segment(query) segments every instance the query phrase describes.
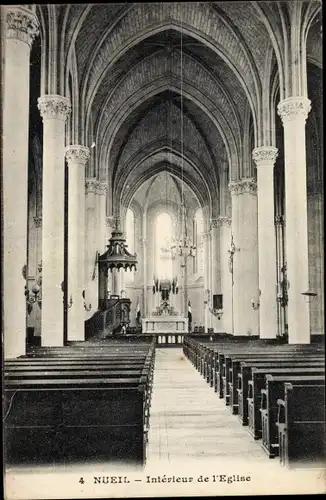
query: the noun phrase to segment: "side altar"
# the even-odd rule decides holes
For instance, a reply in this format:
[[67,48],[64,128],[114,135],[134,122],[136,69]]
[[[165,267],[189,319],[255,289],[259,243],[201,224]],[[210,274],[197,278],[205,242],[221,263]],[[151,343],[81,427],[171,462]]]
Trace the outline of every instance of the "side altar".
[[188,318],[183,317],[178,315],[178,314],[174,307],[169,305],[168,301],[162,301],[161,305],[157,307],[151,316],[142,319],[142,333],[162,334],[165,333],[174,335],[179,334],[183,334],[188,333]]

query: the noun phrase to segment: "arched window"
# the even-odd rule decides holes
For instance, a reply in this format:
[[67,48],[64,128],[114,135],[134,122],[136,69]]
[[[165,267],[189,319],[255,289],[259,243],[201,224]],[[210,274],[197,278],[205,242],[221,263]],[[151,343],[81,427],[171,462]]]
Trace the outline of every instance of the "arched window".
[[167,278],[172,279],[173,275],[173,271],[171,254],[167,251],[171,243],[171,239],[173,236],[173,224],[171,214],[164,212],[157,215],[155,225],[155,274],[160,278]]
[[[127,244],[128,245],[127,249],[131,254],[135,254],[135,218],[133,210],[128,208],[127,211],[125,224]],[[124,280],[125,284],[130,284],[134,282],[135,272],[134,270],[125,272]]]

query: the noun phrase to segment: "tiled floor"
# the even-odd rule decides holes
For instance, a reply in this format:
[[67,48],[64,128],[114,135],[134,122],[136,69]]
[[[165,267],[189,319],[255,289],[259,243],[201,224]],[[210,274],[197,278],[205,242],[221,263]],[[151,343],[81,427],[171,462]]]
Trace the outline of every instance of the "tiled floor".
[[242,427],[237,417],[231,414],[230,410],[205,381],[199,373],[183,354],[182,349],[173,348],[167,349],[156,349],[154,384],[151,411],[148,453],[148,465],[153,461],[171,461],[189,460],[201,458],[206,460],[219,459],[241,460],[245,457],[247,463],[265,462],[269,466],[274,463],[280,467],[274,460],[270,460],[260,447],[260,443],[255,441],[249,434],[247,428]]

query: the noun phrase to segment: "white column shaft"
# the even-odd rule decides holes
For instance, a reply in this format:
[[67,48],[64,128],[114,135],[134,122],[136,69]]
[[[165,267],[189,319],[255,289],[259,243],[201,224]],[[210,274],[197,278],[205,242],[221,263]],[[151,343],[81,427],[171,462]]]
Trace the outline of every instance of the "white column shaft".
[[112,271],[112,294],[115,295],[120,295],[120,273],[117,268],[113,268]]
[[212,235],[211,242],[211,282],[212,294],[217,294],[220,288],[220,275],[219,268],[220,270],[219,261],[219,232],[218,227],[212,227],[211,231]]
[[231,237],[231,219],[225,216],[219,216],[220,232],[220,262],[221,284],[221,289],[223,296],[223,315],[220,321],[221,325],[218,329],[228,333],[233,333],[232,324],[232,275],[229,268],[229,255],[228,251],[230,247]]
[[106,206],[107,188],[107,184],[100,181],[98,189],[98,207],[99,213],[98,211],[99,234],[99,250],[102,254],[106,249],[107,242],[106,233],[107,232],[106,227]]
[[307,196],[306,175],[306,154],[305,123],[310,107],[310,102],[307,98],[291,97],[279,103],[278,110],[283,121],[284,131],[285,177],[285,207],[287,276],[290,286],[288,292],[288,321],[289,343],[310,343],[309,303],[302,293],[309,290],[308,256]]
[[61,96],[47,96],[39,98],[39,106],[43,119],[43,195],[42,224],[43,228],[42,235],[42,262],[43,266],[42,275],[42,346],[58,346],[63,345],[63,296],[62,285],[64,277],[64,151],[65,120],[70,108],[69,101]]
[[43,175],[43,222],[42,245],[43,278],[42,285],[43,292],[42,313],[42,345],[47,346],[63,345],[63,293],[61,287],[64,277],[64,126],[64,122],[54,119],[44,121]]
[[[215,218],[211,228],[211,308],[213,308],[213,295],[220,293],[221,285],[220,266],[219,233],[219,229],[216,223]],[[221,331],[221,321],[217,317],[212,315],[211,320],[211,324],[215,331]]]
[[209,288],[209,233],[203,233],[203,240],[204,262],[204,302],[205,300],[204,307],[204,321],[205,333],[210,326],[210,321],[209,314],[210,316],[209,308],[210,304],[208,302],[211,292]]
[[[11,8],[4,7],[4,12],[6,16],[6,38],[4,46],[5,56],[3,99],[3,213],[4,217],[3,248],[3,260],[4,340],[4,358],[13,358],[25,353],[26,321],[26,301],[24,293],[25,280],[22,271],[27,259],[27,223],[28,135],[29,107],[29,69],[30,47],[33,36],[24,30],[24,18],[28,26],[37,25],[34,14],[19,6]],[[15,25],[16,21],[21,22],[20,26]]]
[[84,241],[85,241],[85,259],[86,263],[85,280],[86,285],[85,299],[87,307],[91,306],[90,310],[85,312],[86,319],[87,318],[91,317],[98,308],[98,264],[95,264],[96,251],[98,250],[97,239],[97,207],[96,200],[97,196],[95,193],[94,179],[86,179],[86,229]]
[[258,260],[257,207],[256,184],[252,179],[243,179],[242,181],[230,183],[232,195],[232,232],[234,240],[235,250],[233,258],[233,313],[234,335],[258,335],[258,311],[252,308],[251,300],[257,296],[258,292]]
[[68,310],[68,341],[85,340],[84,316],[84,304],[83,291],[85,288],[85,241],[84,237],[85,233],[85,165],[89,155],[89,149],[78,145],[66,147],[66,156],[68,163],[69,180],[68,203],[68,305],[71,299],[71,306]]
[[254,301],[259,305],[260,329],[260,337],[268,339],[276,338],[278,330],[277,321],[277,276],[276,271],[277,267],[276,260],[276,240],[274,218],[274,182],[273,171],[274,165],[277,155],[277,149],[270,147],[263,147],[253,150],[253,157],[257,165],[257,186],[258,208],[258,233],[259,255],[259,285],[260,295],[253,297]]
[[146,237],[142,238],[142,250],[143,260],[142,264],[143,268],[143,298],[144,296],[143,303],[143,307],[144,307],[143,311],[143,315],[146,316],[147,312],[147,242]]

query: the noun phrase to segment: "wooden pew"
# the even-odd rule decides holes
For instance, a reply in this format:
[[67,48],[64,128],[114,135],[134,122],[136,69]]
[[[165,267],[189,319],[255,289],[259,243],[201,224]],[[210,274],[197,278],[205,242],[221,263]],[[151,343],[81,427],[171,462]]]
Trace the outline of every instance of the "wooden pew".
[[236,393],[236,382],[235,387],[233,391],[233,381],[237,381],[237,377],[240,370],[241,361],[247,361],[251,363],[255,362],[273,360],[277,361],[279,360],[291,362],[296,360],[305,362],[307,360],[315,361],[322,360],[322,356],[311,356],[306,354],[304,355],[297,353],[291,353],[279,351],[277,352],[273,351],[259,354],[249,353],[251,354],[225,356],[225,362],[223,368],[223,374],[222,378],[223,382],[223,396],[226,400],[227,405],[232,405],[234,401],[234,398],[237,399],[234,393]]
[[68,376],[70,379],[75,378],[121,378],[145,377],[149,382],[153,373],[150,365],[145,363],[140,365],[128,367],[127,365],[116,365],[113,367],[109,365],[93,366],[89,365],[86,367],[80,364],[77,368],[72,366],[68,363],[67,365],[53,365],[49,366],[45,365],[36,367],[30,366],[5,366],[4,375],[4,380],[23,380],[34,379],[40,376],[44,379],[55,379],[60,378],[64,379]]
[[[43,380],[55,380],[60,379],[62,380],[85,379],[98,381],[100,379],[104,379],[108,381],[110,379],[138,379],[141,377],[145,382],[147,386],[147,399],[148,405],[152,389],[153,370],[151,366],[143,366],[132,369],[118,369],[119,367],[112,368],[105,366],[102,370],[97,367],[88,367],[88,369],[81,367],[77,370],[67,366],[56,366],[49,368],[45,366],[36,370],[32,368],[26,368],[22,371],[16,367],[6,367],[4,373],[4,378],[5,384],[9,381],[25,381],[26,385],[32,380],[40,378]],[[146,420],[149,420],[149,408],[147,408],[146,415]]]
[[279,444],[278,441],[278,430],[276,425],[278,412],[277,399],[284,399],[285,383],[290,382],[294,385],[325,385],[325,376],[292,376],[274,376],[268,373],[265,378],[266,382],[266,388],[261,390],[261,410],[260,408],[262,427],[262,447],[269,457],[272,458],[278,455]]
[[75,357],[80,358],[93,356],[94,357],[102,356],[109,357],[122,356],[120,357],[136,358],[140,356],[146,356],[149,349],[149,347],[140,348],[136,346],[118,347],[116,345],[110,346],[111,345],[104,347],[93,347],[95,346],[85,348],[79,347],[72,347],[38,348],[31,353],[22,357],[18,358],[19,359],[43,358],[64,357]]
[[[231,352],[220,352],[218,356],[219,359],[218,364],[219,369],[217,390],[220,398],[226,398],[227,405],[229,402],[229,395],[230,369],[232,365],[232,360],[236,359],[239,361],[246,361],[252,359],[261,359],[263,360],[271,358],[288,359],[305,359],[310,355],[310,351],[304,350],[297,352],[296,350],[292,350],[288,348],[284,349],[283,346],[278,346],[274,349],[266,348],[263,349],[259,348],[253,348],[249,351],[245,351],[242,349],[239,353],[238,349]],[[322,356],[314,354],[312,356],[318,359]],[[235,377],[231,380],[236,380],[236,374]]]
[[94,380],[84,379],[48,380],[40,379],[32,381],[7,381],[5,392],[5,427],[4,431],[6,444],[5,454],[7,463],[23,462],[27,464],[32,463],[57,462],[64,459],[65,463],[77,461],[82,457],[87,461],[108,461],[112,459],[131,459],[143,463],[145,459],[145,450],[146,442],[144,426],[145,389],[146,380],[131,378],[133,379],[100,379]]
[[[9,461],[43,461],[74,461],[85,455],[85,459],[107,461],[113,459],[134,460],[144,463],[149,419],[149,411],[152,383],[155,350],[154,343],[141,353],[131,357],[126,355],[130,349],[120,349],[120,353],[124,351],[122,356],[114,349],[114,358],[106,355],[111,349],[75,349],[55,349],[56,353],[51,353],[51,348],[46,349],[45,356],[25,357],[6,362],[5,371],[5,415],[6,455]],[[48,440],[50,444],[42,447],[41,443]],[[18,446],[18,456],[14,451]]]
[[[132,354],[115,352],[117,353],[93,353],[78,352],[74,353],[59,353],[55,354],[55,353],[51,354],[51,353],[44,355],[39,354],[39,355],[27,358],[22,359],[38,359],[67,358],[72,358],[79,359],[88,358],[93,359],[101,357],[106,358],[104,357],[113,359],[118,356],[122,359],[125,358],[132,359],[136,359],[146,357],[146,355],[142,353],[136,353]],[[16,358],[21,359],[23,358]]]
[[32,380],[40,376],[44,379],[64,379],[68,376],[70,379],[87,377],[89,379],[93,378],[98,379],[99,377],[107,379],[112,378],[114,379],[119,378],[138,378],[143,375],[143,376],[147,377],[143,369],[129,370],[99,370],[85,369],[63,371],[59,367],[49,370],[38,371],[32,370],[17,371],[14,369],[9,369],[4,372],[5,383],[8,380]]
[[248,395],[247,399],[248,409],[248,428],[254,439],[261,439],[261,428],[262,428],[260,411],[261,403],[261,391],[264,387],[265,381],[265,376],[269,374],[277,376],[295,375],[297,376],[304,375],[302,376],[315,375],[324,375],[325,371],[325,366],[317,367],[290,367],[282,368],[280,363],[279,367],[271,368],[264,368],[252,367],[252,378],[248,383]]
[[[249,362],[243,361],[241,364],[240,371],[238,374],[237,388],[238,396],[238,417],[240,421],[244,426],[248,425],[248,404],[247,397],[248,399],[249,382],[252,377],[252,369],[254,365]],[[324,362],[320,361],[320,362],[324,368]]]
[[[324,345],[270,345],[253,341],[247,343],[234,339],[234,342],[224,341],[220,342],[216,341],[210,342],[206,340],[200,342],[193,339],[186,339],[184,351],[197,369],[214,389],[219,392],[219,396],[225,398],[227,403],[229,398],[233,413],[236,413],[239,406],[239,416],[245,420],[243,424],[248,425],[248,408],[251,407],[250,428],[257,439],[261,433],[261,424],[259,403],[260,399],[259,387],[254,381],[248,382],[252,375],[252,369],[264,367],[268,372],[272,372],[274,376],[280,372],[285,377],[293,376],[297,380],[298,373],[308,373],[308,376],[300,374],[300,378],[309,379],[313,377],[316,380],[324,377]],[[239,369],[245,364],[244,375],[244,384],[242,384],[242,373]],[[248,400],[247,399],[249,386],[253,391]],[[237,389],[237,379],[239,379],[240,385]],[[241,396],[237,402],[237,395]],[[267,373],[264,371],[263,379]],[[244,410],[240,409],[242,405]]]
[[215,392],[219,392],[221,397],[223,397],[223,386],[222,373],[220,368],[224,363],[224,354],[232,352],[244,355],[257,352],[266,353],[274,352],[295,353],[302,353],[303,351],[307,353],[323,353],[323,346],[309,345],[305,346],[299,345],[273,345],[272,347],[268,344],[255,340],[244,342],[244,339],[230,338],[217,341],[199,341],[186,337],[184,341],[184,351],[185,353],[207,381],[214,387]]
[[281,465],[296,468],[313,464],[315,466],[319,465],[324,471],[325,463],[325,386],[317,385],[295,385],[291,383],[285,383],[285,394],[284,399],[277,400],[278,408],[278,416],[277,420],[279,447],[280,461]]
[[315,356],[309,355],[304,357],[295,355],[288,355],[272,354],[272,352],[269,356],[259,357],[259,358],[253,355],[253,357],[246,357],[247,361],[244,361],[243,357],[237,357],[232,359],[232,365],[229,369],[228,387],[229,403],[233,414],[237,415],[239,407],[238,392],[238,374],[241,373],[241,367],[244,362],[246,365],[249,371],[251,366],[261,366],[261,365],[273,367],[281,361],[283,366],[290,366],[294,364],[297,365],[304,366],[308,363],[314,366],[324,366],[325,362],[323,356]]
[[79,369],[97,368],[100,369],[110,367],[114,368],[116,366],[126,369],[137,369],[143,366],[148,361],[126,361],[124,360],[120,362],[119,360],[94,360],[90,361],[88,360],[84,361],[76,360],[66,360],[61,358],[60,360],[53,359],[50,363],[43,360],[39,360],[36,362],[34,360],[29,363],[21,363],[11,362],[5,361],[5,368],[14,368],[23,371],[29,368],[33,368],[35,370],[41,370],[55,368],[60,366],[62,370]]

